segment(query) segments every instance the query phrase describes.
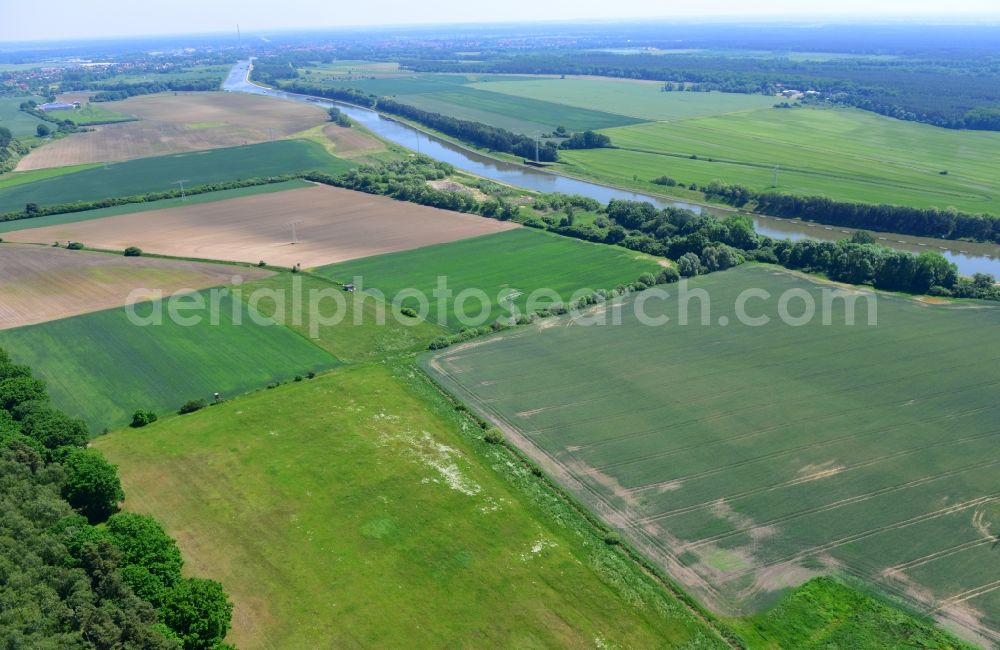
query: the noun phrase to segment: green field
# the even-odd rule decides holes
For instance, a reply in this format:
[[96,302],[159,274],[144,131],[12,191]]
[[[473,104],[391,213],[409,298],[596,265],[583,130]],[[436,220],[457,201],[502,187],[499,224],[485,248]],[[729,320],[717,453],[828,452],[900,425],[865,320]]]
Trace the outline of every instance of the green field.
[[129,115],[121,114],[103,107],[100,103],[84,103],[80,109],[69,111],[61,111],[53,114],[60,119],[68,119],[79,125],[101,124],[117,122],[134,121],[136,118]]
[[194,414],[165,420],[138,431],[121,431],[94,442],[120,469],[129,509],[153,514],[180,543],[187,565],[200,574],[220,580],[236,605],[235,628],[229,639],[241,648],[390,647],[483,647],[722,648],[722,642],[604,540],[502,449],[482,443],[454,407],[410,370],[367,364],[263,392]]
[[[700,299],[691,300],[692,325],[679,326],[678,299],[652,299],[644,305],[648,316],[669,315],[667,326],[643,326],[627,301],[620,326],[591,326],[563,320],[510,332],[433,355],[428,365],[451,391],[528,441],[523,444],[586,501],[711,605],[746,614],[774,601],[784,588],[821,572],[840,572],[861,578],[946,623],[963,622],[966,632],[994,642],[1000,638],[1000,565],[994,559],[1000,516],[996,478],[999,465],[998,347],[990,342],[1000,323],[1000,307],[975,303],[935,304],[879,294],[876,326],[868,326],[864,298],[857,305],[857,325],[844,326],[844,301],[835,301],[827,327],[819,315],[806,325],[793,327],[777,319],[779,298],[785,291],[807,292],[820,310],[822,285],[774,267],[752,266],[698,278],[692,285],[709,292],[709,325],[700,325]],[[765,289],[772,299],[753,298],[746,309],[751,316],[769,315],[771,322],[759,328],[738,324],[733,305],[747,288]],[[791,300],[790,314],[801,315],[802,297]]]
[[[341,87],[352,87],[380,96],[390,96],[403,103],[413,105],[425,110],[449,115],[459,119],[475,121],[536,137],[562,126],[572,131],[593,130],[633,124],[642,121],[634,117],[597,110],[585,104],[575,106],[490,91],[507,83],[519,83],[500,80],[487,83],[478,83],[473,87],[467,84],[479,78],[461,75],[421,75],[416,76],[353,80],[331,80],[329,84]],[[320,80],[306,78],[310,83]]]
[[[0,344],[17,362],[31,366],[36,375],[45,380],[55,405],[75,417],[83,418],[94,433],[128,424],[136,408],[148,408],[162,414],[172,412],[189,399],[210,399],[214,391],[230,397],[308,372],[338,366],[337,360],[287,328],[255,324],[242,301],[235,307],[230,297],[221,299],[218,325],[212,325],[207,316],[198,325],[187,327],[174,323],[163,309],[163,325],[138,326],[131,323],[123,307],[22,328],[0,331]],[[151,314],[153,303],[136,306],[136,312],[142,316]],[[234,312],[243,323],[234,322]]]
[[[776,186],[779,191],[853,201],[944,208],[953,207],[966,212],[1000,214],[999,133],[945,129],[847,108],[811,107],[781,110],[772,107],[780,99],[770,96],[709,92],[661,92],[659,83],[610,79],[452,75],[427,75],[343,82],[379,95],[390,95],[421,108],[537,136],[560,124],[572,130],[600,127],[611,139],[615,149],[563,151],[557,170],[611,184],[659,193],[669,190],[650,181],[666,174],[682,183],[703,186],[714,180],[743,184],[761,192]],[[614,118],[627,121],[613,126]]]
[[175,207],[220,201],[246,196],[302,188],[311,186],[309,182],[299,179],[289,181],[190,195],[183,199],[177,198],[148,202],[127,204],[93,210],[6,221],[0,221],[0,233],[55,225],[59,225],[124,214],[128,214]]
[[[256,290],[273,291],[279,296],[285,296],[283,306],[279,310],[280,298],[264,298],[255,306],[264,316],[273,317],[280,313],[285,313],[283,324],[305,337],[340,360],[347,362],[363,362],[425,350],[432,339],[448,332],[444,328],[418,319],[394,317],[390,308],[373,297],[358,293],[351,295],[328,280],[308,274],[283,274],[244,285],[244,295],[248,296]],[[344,297],[343,305],[338,305],[333,297],[320,298],[324,293]],[[334,324],[328,324],[337,313],[343,314],[342,320]],[[297,292],[301,297],[296,306],[291,297]],[[385,317],[380,321],[379,305],[383,305]],[[311,321],[310,313],[314,313],[320,318]],[[309,324],[314,322],[317,326],[314,333]],[[314,302],[310,302],[310,295],[318,296]],[[315,313],[311,309],[311,303],[316,305]]]
[[641,82],[613,79],[551,78],[520,80],[491,80],[474,83],[470,87],[521,98],[631,117],[641,121],[672,121],[772,107],[776,99],[768,96],[712,92],[661,92],[661,82]]
[[771,610],[736,624],[751,647],[772,650],[791,648],[798,650],[885,648],[959,649],[970,650],[974,647],[937,628],[929,620],[909,616],[876,597],[853,589],[827,577],[814,579],[784,596]]
[[646,124],[605,131],[619,149],[563,152],[568,171],[592,175],[611,182],[629,182],[636,176],[650,189],[658,187],[647,182],[664,174],[684,183],[704,185],[716,179],[743,184],[762,191],[772,188],[775,165],[779,166],[777,189],[793,193],[826,196],[838,199],[928,207],[955,207],[963,211],[1000,213],[1000,178],[996,161],[1000,153],[1000,133],[951,130],[897,120],[854,109],[801,109],[787,110],[770,109],[663,124]]
[[10,130],[14,137],[35,136],[37,125],[45,122],[18,109],[20,104],[32,99],[38,102],[44,101],[42,97],[33,96],[21,96],[17,97],[0,97],[0,125]]
[[[406,289],[416,289],[428,298],[429,320],[454,327],[461,325],[457,297],[465,290],[482,290],[490,300],[489,311],[482,309],[482,301],[470,298],[460,312],[474,317],[484,312],[477,326],[510,314],[509,308],[500,304],[500,299],[510,295],[522,314],[530,294],[537,289],[550,289],[567,303],[574,292],[588,288],[591,292],[633,282],[644,272],[657,273],[660,267],[656,258],[621,248],[586,242],[527,228],[520,228],[496,234],[336,264],[316,269],[316,274],[341,282],[354,282],[366,290],[379,290],[390,300]],[[432,295],[440,278],[445,278],[456,299],[439,301]],[[403,299],[403,305],[414,306],[415,300]],[[439,308],[445,311],[439,319]]]
[[175,181],[185,179],[188,187],[247,178],[271,176],[318,169],[335,175],[349,169],[355,164],[329,155],[321,145],[307,140],[284,140],[252,145],[140,159],[112,164],[6,187],[0,190],[0,213],[23,209],[26,203],[33,202],[43,206],[177,189]]

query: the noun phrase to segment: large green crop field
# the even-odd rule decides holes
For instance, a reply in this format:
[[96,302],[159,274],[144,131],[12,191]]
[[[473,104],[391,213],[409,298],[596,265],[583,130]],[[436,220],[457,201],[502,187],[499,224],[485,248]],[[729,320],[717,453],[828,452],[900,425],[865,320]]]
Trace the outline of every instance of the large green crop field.
[[26,176],[27,183],[5,185],[0,191],[0,213],[24,209],[26,203],[36,203],[43,206],[177,189],[176,181],[185,180],[188,187],[254,177],[275,176],[295,172],[318,170],[334,174],[349,170],[355,163],[331,157],[321,145],[307,140],[284,140],[245,146],[139,159],[90,168],[66,174],[38,179],[36,175]]
[[[0,345],[18,362],[31,366],[36,375],[47,382],[54,404],[73,416],[84,419],[94,433],[127,424],[136,408],[147,408],[162,414],[174,411],[190,399],[210,399],[214,391],[229,397],[265,386],[271,382],[339,365],[337,360],[301,336],[282,326],[257,324],[250,317],[244,302],[234,306],[231,296],[221,298],[218,324],[214,326],[206,315],[198,325],[184,326],[173,321],[164,307],[162,325],[139,326],[131,323],[124,308],[117,308],[32,326],[0,331]],[[136,306],[136,313],[144,317],[152,313],[153,302]],[[179,312],[185,318],[193,312]]]
[[646,182],[665,174],[685,183],[705,184],[715,179],[744,184],[762,191],[773,187],[775,165],[779,167],[777,189],[793,193],[828,196],[836,199],[930,207],[955,207],[963,211],[1000,213],[1000,134],[980,131],[956,131],[892,119],[853,109],[824,109],[805,108],[790,110],[770,109],[670,123],[644,124],[605,131],[619,149],[563,152],[568,170],[591,175],[613,182],[631,182],[634,176]]
[[[1000,350],[993,342],[1000,320],[996,305],[965,303],[937,305],[889,295],[877,296],[877,326],[868,326],[865,294],[859,294],[855,326],[845,325],[845,301],[835,301],[824,326],[821,290],[832,288],[775,268],[755,266],[699,277],[691,286],[708,292],[710,315],[702,326],[699,298],[690,301],[691,325],[679,325],[679,286],[668,287],[675,298],[648,300],[645,314],[672,318],[665,326],[644,326],[627,300],[620,326],[585,326],[581,321],[560,320],[506,333],[432,355],[427,366],[456,394],[524,439],[521,444],[581,498],[709,603],[737,612],[751,612],[774,600],[783,588],[825,571],[857,576],[942,621],[995,643],[1000,637],[1000,565],[995,558],[1000,506],[996,477],[1000,463],[1000,376],[996,371]],[[805,325],[791,326],[778,319],[780,298],[791,291],[790,315],[802,314],[803,294],[814,297],[818,315]],[[768,291],[771,299],[751,298],[745,311],[752,316],[768,315],[772,321],[757,328],[739,324],[734,307],[740,294],[751,287]]]
[[485,647],[724,648],[722,641],[572,512],[522,466],[503,477],[489,465],[513,466],[506,451],[483,443],[438,391],[408,370],[374,364],[349,368],[243,398],[191,415],[164,420],[138,431],[123,430],[94,442],[119,467],[130,510],[153,514],[179,542],[187,564],[199,574],[220,580],[236,605],[234,630],[229,639],[241,648],[390,647]]
[[[593,130],[633,124],[642,121],[633,116],[597,109],[585,103],[573,106],[557,101],[548,101],[499,92],[491,92],[493,88],[502,86],[511,77],[501,77],[496,81],[467,85],[483,77],[459,75],[419,75],[370,79],[330,81],[330,85],[356,88],[375,95],[392,97],[401,102],[430,111],[491,125],[536,137],[562,126],[572,131]],[[310,83],[320,80],[306,78]]]
[[[547,289],[554,291],[562,301],[569,301],[574,292],[588,288],[591,292],[633,282],[644,272],[656,273],[660,268],[657,258],[621,248],[586,242],[527,228],[520,228],[502,233],[341,263],[319,268],[316,273],[340,282],[354,282],[366,290],[378,290],[390,300],[407,289],[415,289],[428,298],[429,320],[454,327],[462,325],[459,312],[473,317],[483,314],[477,325],[491,322],[501,316],[510,315],[510,300],[522,314],[532,291]],[[471,297],[460,305],[459,296],[467,290],[482,290],[490,300],[487,310],[481,308],[482,302]],[[440,277],[455,297],[441,301],[432,296]],[[403,299],[404,306],[415,306],[415,299]],[[555,302],[557,298],[549,298],[545,303]],[[439,308],[445,311],[439,319]]]

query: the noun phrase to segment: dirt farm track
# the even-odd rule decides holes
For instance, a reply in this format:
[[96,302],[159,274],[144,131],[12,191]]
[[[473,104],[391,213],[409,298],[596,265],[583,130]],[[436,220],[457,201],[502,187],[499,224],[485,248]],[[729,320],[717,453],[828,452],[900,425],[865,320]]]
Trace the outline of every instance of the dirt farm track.
[[284,138],[324,123],[327,118],[327,112],[316,106],[245,94],[212,92],[142,95],[117,102],[101,103],[101,107],[126,115],[137,117],[139,121],[97,126],[90,131],[72,134],[38,148],[21,160],[16,170],[23,171],[96,162],[111,162],[183,152],[244,145]]
[[515,224],[403,202],[349,190],[318,185],[313,187],[193,205],[5,233],[4,240],[33,243],[80,241],[89,247],[116,250],[136,245],[146,251],[171,256],[255,263],[262,260],[270,264],[289,267],[300,263],[305,268],[489,234],[519,227]]

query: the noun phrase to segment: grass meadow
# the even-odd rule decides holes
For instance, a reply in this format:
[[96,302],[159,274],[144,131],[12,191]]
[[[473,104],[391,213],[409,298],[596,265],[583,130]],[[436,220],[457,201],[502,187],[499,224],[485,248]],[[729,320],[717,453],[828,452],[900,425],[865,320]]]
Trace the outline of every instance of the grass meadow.
[[318,638],[331,647],[655,647],[725,648],[720,640],[548,492],[539,492],[540,482],[502,450],[481,442],[466,418],[410,370],[369,363],[238,399],[195,414],[165,419],[139,431],[124,430],[98,439],[95,444],[120,470],[129,510],[153,514],[179,542],[187,564],[195,572],[221,581],[236,605],[230,641],[242,648],[314,648]]
[[607,181],[632,183],[635,176],[650,189],[658,187],[648,182],[664,174],[684,183],[704,185],[714,180],[740,183],[762,191],[773,187],[775,166],[779,166],[777,190],[798,194],[823,195],[843,200],[943,208],[954,207],[967,212],[1000,212],[1000,168],[996,161],[1000,155],[1000,134],[980,131],[956,131],[892,119],[854,109],[825,109],[803,108],[790,110],[770,109],[670,123],[645,124],[605,131],[618,149],[563,152],[568,171],[599,177]]
[[[436,353],[429,362],[430,370],[463,400],[525,438],[525,447],[554,470],[585,501],[708,602],[733,612],[750,613],[773,602],[787,587],[828,571],[854,576],[988,645],[1000,638],[1000,568],[994,557],[1000,520],[996,479],[999,462],[998,348],[989,342],[1000,321],[996,305],[970,303],[934,304],[883,294],[877,300],[877,326],[867,326],[865,301],[859,301],[856,326],[844,326],[844,301],[835,301],[829,326],[818,316],[804,326],[788,326],[777,318],[778,297],[785,291],[807,292],[821,306],[821,284],[772,267],[752,266],[706,276],[691,283],[710,294],[710,325],[700,325],[700,299],[692,300],[693,324],[678,326],[678,299],[649,301],[644,309],[651,316],[668,315],[672,320],[660,327],[645,327],[625,308],[621,326],[587,327],[560,319]],[[772,318],[765,327],[738,325],[733,308],[740,293],[749,287],[770,291],[772,300],[751,299],[749,313]],[[802,303],[799,297],[788,310],[798,316]]]
[[624,80],[617,79],[575,78],[558,79],[553,77],[517,80],[494,80],[486,77],[481,81],[471,84],[472,88],[531,100],[625,116],[644,122],[676,121],[699,117],[741,112],[770,107],[777,101],[774,97],[730,93],[662,92],[660,82]]
[[[255,306],[264,316],[278,318],[284,313],[282,323],[342,361],[354,363],[377,360],[425,350],[432,339],[447,333],[446,329],[419,319],[394,317],[390,308],[373,297],[359,294],[349,295],[340,286],[316,275],[283,273],[273,277],[244,284],[244,296],[258,290],[273,291],[273,297],[262,298]],[[311,292],[332,292],[344,298],[342,309],[330,298],[317,298],[318,314],[324,319],[333,319],[335,313],[343,314],[342,320],[334,325],[319,326],[314,333],[310,327],[309,312]],[[296,303],[289,297],[300,291],[302,299]]]
[[[286,327],[258,324],[249,318],[246,305],[225,296],[220,302],[219,325],[212,325],[207,317],[197,326],[185,327],[172,321],[164,308],[162,325],[141,326],[131,323],[123,307],[0,332],[0,344],[19,363],[31,366],[36,375],[47,383],[54,404],[72,416],[84,419],[94,433],[126,425],[137,408],[150,409],[162,415],[175,411],[188,399],[210,399],[215,391],[229,397],[260,388],[272,382],[337,366],[339,361]],[[146,303],[135,307],[139,316],[150,316],[156,303]],[[233,313],[240,314],[242,325],[233,322]]]
[[[0,213],[23,209],[26,203],[35,203],[44,206],[178,189],[174,181],[185,179],[187,187],[255,177],[275,176],[295,172],[318,170],[336,174],[351,168],[355,164],[329,155],[321,145],[311,141],[287,140],[245,146],[139,159],[94,167],[61,175],[37,177],[34,172],[27,172],[24,183],[7,185],[0,189]],[[19,173],[12,173],[12,179],[17,179]]]
[[60,112],[55,114],[62,119],[67,119],[71,120],[78,125],[104,124],[118,122],[134,121],[137,118],[113,111],[101,106],[101,103],[93,103],[87,102],[82,105],[80,109]]
[[[483,314],[480,325],[510,314],[510,300],[523,314],[529,293],[537,289],[551,289],[567,302],[575,291],[586,289],[595,291],[633,282],[644,272],[656,273],[661,269],[657,258],[621,248],[586,242],[527,228],[519,228],[511,231],[417,249],[345,262],[318,268],[316,274],[342,283],[361,278],[359,285],[366,290],[378,290],[390,300],[405,289],[416,289],[429,298],[429,319],[456,328],[461,324],[456,312],[457,302],[442,303],[431,296],[441,276],[456,296],[468,289],[484,290],[492,301],[486,310],[477,299],[470,299],[461,306],[461,312],[473,316]],[[444,322],[438,319],[439,306],[446,309]],[[403,299],[403,306],[413,306],[411,301]],[[509,300],[502,303],[500,299],[508,296]]]

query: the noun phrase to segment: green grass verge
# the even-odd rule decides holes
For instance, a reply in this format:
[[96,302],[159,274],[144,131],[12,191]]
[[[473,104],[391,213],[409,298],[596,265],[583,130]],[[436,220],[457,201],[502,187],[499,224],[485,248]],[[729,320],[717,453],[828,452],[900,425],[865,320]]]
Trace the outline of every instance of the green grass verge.
[[[858,298],[855,325],[845,325],[845,302],[837,299],[828,311],[830,325],[822,324],[823,285],[775,267],[751,266],[697,278],[692,287],[708,293],[709,325],[701,325],[701,298],[689,301],[691,325],[680,325],[680,286],[669,287],[670,299],[652,298],[642,306],[647,317],[671,319],[658,327],[645,325],[631,308],[644,294],[626,300],[620,326],[582,326],[593,322],[560,320],[479,340],[471,348],[434,354],[428,366],[449,388],[485,414],[525,434],[535,452],[558,461],[587,488],[577,494],[589,507],[617,510],[615,521],[638,522],[625,529],[640,545],[687,567],[689,587],[748,612],[772,604],[786,585],[835,569],[854,575],[909,603],[995,635],[1000,626],[1000,593],[987,587],[1000,581],[1000,565],[992,561],[1000,508],[995,504],[1000,405],[996,399],[998,348],[984,344],[1000,324],[1000,307],[983,303],[934,304],[879,293],[876,325],[868,326],[866,300]],[[816,317],[803,326],[786,325],[779,317],[780,296],[789,296],[789,314],[801,315],[804,291],[817,307]],[[741,326],[735,306],[745,289],[764,289],[771,299],[751,298],[747,315],[771,318],[765,326]]]
[[[469,298],[459,312],[472,316],[483,314],[479,326],[511,312],[498,300],[505,295],[514,294],[513,302],[523,314],[530,293],[539,289],[551,289],[566,303],[575,291],[607,289],[635,281],[644,272],[657,273],[660,268],[656,258],[625,249],[568,238],[528,228],[520,228],[502,233],[325,266],[315,270],[316,274],[341,282],[353,282],[360,276],[360,286],[367,290],[379,290],[390,300],[406,289],[415,289],[429,298],[429,320],[457,328],[461,323],[456,310],[460,307],[454,299],[442,301],[432,296],[440,277],[444,279],[456,298],[465,290],[483,290],[490,303],[483,309],[481,300]],[[403,305],[415,306],[415,300],[403,299]]]
[[[262,387],[271,382],[336,366],[338,361],[286,327],[259,325],[250,318],[246,305],[225,296],[220,302],[218,325],[213,325],[206,315],[199,324],[188,327],[175,323],[163,306],[163,325],[136,326],[122,307],[32,326],[0,331],[0,347],[6,348],[17,362],[31,366],[35,374],[47,382],[54,404],[75,417],[83,418],[94,432],[125,425],[137,408],[147,408],[161,414],[172,412],[189,399],[210,399],[215,391],[229,397]],[[145,303],[134,308],[139,316],[149,316],[157,303]],[[209,290],[198,292],[209,301]],[[181,316],[191,316],[193,312],[181,312]]]
[[191,195],[184,199],[176,198],[140,203],[134,203],[93,210],[0,222],[0,233],[71,223],[113,216],[220,201],[251,195],[264,194],[312,186],[309,182],[299,179],[284,182],[260,185]]
[[188,187],[247,178],[274,176],[316,169],[331,174],[339,174],[355,166],[350,162],[332,157],[318,143],[302,140],[283,140],[252,145],[140,159],[116,163],[0,189],[0,212],[20,210],[28,203],[33,202],[43,206],[177,189],[176,181],[185,179]]
[[130,510],[153,513],[180,542],[187,561],[205,575],[220,580],[237,605],[237,624],[230,639],[242,648],[314,648],[318,643],[339,647],[678,647],[721,648],[721,641],[554,495],[501,447],[483,443],[466,418],[409,368],[364,364],[240,399],[191,415],[167,419],[138,431],[122,431],[94,442],[120,469]]
[[816,578],[789,593],[771,610],[735,624],[743,633],[752,648],[814,650],[837,648],[914,648],[950,650],[972,650],[975,646],[965,643],[936,627],[928,620],[914,617],[879,600],[829,578]]

